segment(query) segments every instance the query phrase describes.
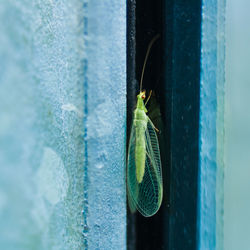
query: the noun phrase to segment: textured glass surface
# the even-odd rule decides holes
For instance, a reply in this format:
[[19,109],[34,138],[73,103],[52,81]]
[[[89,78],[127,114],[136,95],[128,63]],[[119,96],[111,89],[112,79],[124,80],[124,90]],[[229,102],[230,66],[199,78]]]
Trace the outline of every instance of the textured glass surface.
[[126,104],[125,88],[126,84],[126,10],[125,1],[49,0],[1,0],[0,5],[0,233],[0,249],[8,250],[61,249],[124,249],[126,240],[125,144]]

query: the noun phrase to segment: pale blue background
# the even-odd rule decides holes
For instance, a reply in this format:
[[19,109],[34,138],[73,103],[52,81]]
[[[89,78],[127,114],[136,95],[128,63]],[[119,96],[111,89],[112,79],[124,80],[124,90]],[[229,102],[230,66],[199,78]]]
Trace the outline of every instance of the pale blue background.
[[250,13],[249,15],[250,3],[248,0],[227,0],[226,31],[226,82],[225,103],[226,107],[225,118],[225,160],[226,164],[225,169],[225,174],[224,229],[224,246],[226,250],[233,250],[237,249],[246,250],[250,249],[250,114],[249,110],[250,104]]

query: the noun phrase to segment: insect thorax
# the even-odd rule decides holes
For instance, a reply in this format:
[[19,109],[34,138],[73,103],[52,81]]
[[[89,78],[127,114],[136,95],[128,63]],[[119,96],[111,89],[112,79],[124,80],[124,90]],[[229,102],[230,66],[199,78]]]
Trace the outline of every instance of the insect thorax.
[[140,124],[138,123],[142,124],[146,126],[147,122],[148,122],[148,118],[144,110],[143,110],[136,108],[134,112],[134,118],[135,124]]

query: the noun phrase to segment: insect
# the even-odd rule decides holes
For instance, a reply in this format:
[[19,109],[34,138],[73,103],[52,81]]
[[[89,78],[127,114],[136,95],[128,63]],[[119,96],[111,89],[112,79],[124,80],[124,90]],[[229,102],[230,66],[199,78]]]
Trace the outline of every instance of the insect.
[[144,102],[146,96],[146,92],[142,90],[142,85],[144,72],[149,53],[153,44],[160,37],[158,35],[153,38],[148,47],[143,66],[140,84],[140,91],[137,97],[137,103],[133,118],[128,150],[127,167],[127,179],[128,201],[131,211],[133,212],[137,209],[144,217],[149,217],[155,214],[159,209],[162,203],[163,191],[162,175],[160,153],[158,141],[156,133],[157,130],[152,122],[146,113],[147,113],[146,105],[151,95],[152,91],[150,93],[145,103]]

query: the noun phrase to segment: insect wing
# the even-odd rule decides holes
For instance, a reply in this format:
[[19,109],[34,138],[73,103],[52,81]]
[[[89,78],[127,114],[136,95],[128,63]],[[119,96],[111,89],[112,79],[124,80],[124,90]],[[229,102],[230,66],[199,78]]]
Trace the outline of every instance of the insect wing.
[[127,168],[127,184],[128,198],[128,202],[130,209],[131,212],[134,213],[137,207],[138,201],[139,188],[136,177],[136,170],[135,155],[136,135],[135,129],[135,125],[133,125],[131,131],[129,143],[128,153]]
[[144,176],[140,190],[141,196],[144,201],[143,203],[144,207],[143,209],[145,216],[151,216],[155,214],[159,209],[161,205],[162,201],[163,193],[162,172],[161,165],[159,145],[157,136],[155,130],[154,126],[150,119],[148,118],[147,128],[145,132],[146,140],[146,156],[147,154],[146,161],[145,172]]
[[136,207],[139,212],[144,216],[148,217],[153,215],[157,212],[160,207],[162,200],[163,191],[162,184],[162,177],[160,155],[158,140],[155,131],[153,123],[148,119],[147,127],[145,131],[146,152],[145,171],[142,182],[138,183],[136,176],[136,168],[135,157],[136,159],[135,151],[136,139],[135,126],[132,127],[128,153],[127,180],[129,200],[132,205],[131,207]]

